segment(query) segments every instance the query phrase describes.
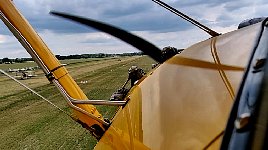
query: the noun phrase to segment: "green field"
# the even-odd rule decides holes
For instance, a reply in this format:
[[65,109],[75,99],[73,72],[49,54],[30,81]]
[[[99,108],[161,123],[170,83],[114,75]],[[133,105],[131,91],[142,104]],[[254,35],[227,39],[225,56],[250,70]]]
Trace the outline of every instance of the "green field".
[[[97,141],[93,138],[87,130],[60,111],[23,88],[13,81],[0,74],[0,149],[92,149],[95,145]],[[128,76],[128,70],[132,65],[136,65],[142,68],[147,72],[151,68],[151,64],[155,62],[146,56],[140,57],[135,56],[133,57],[126,57],[118,58],[92,59],[66,60],[62,63],[68,64],[66,67],[78,84],[90,99],[101,99],[108,100],[113,92],[117,90],[126,80]],[[66,102],[54,86],[48,82],[41,71],[42,70],[36,70],[37,77],[30,79],[21,81],[54,103],[61,108],[69,112],[71,112],[67,106]],[[17,68],[36,66],[36,64],[32,62],[26,62],[28,63],[14,64],[4,64],[0,65],[0,69]],[[114,115],[116,107],[98,106],[98,109],[104,117],[108,117],[109,118]]]

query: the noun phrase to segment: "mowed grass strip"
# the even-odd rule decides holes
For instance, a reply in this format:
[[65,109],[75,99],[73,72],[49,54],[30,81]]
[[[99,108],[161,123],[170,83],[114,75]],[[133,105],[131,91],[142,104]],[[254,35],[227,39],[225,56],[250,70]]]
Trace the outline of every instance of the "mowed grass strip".
[[[68,116],[66,115],[31,93],[31,92],[20,90],[19,91],[2,96],[0,94],[0,149],[93,149],[97,141],[92,137],[88,131],[75,122]],[[108,100],[113,92],[123,85],[128,76],[128,69],[133,65],[141,66],[146,71],[150,70],[151,64],[155,62],[146,56],[144,57],[130,57],[122,58],[121,61],[117,60],[105,60],[97,61],[102,63],[96,63],[96,61],[91,61],[82,63],[78,62],[73,63],[68,69],[78,84],[87,95],[89,99],[101,99]],[[49,99],[58,106],[68,112],[71,112],[64,99],[53,85],[49,84],[45,81],[47,83],[37,83],[41,85],[33,88],[39,93],[48,99]],[[97,106],[98,110],[102,113],[104,117],[112,117],[117,107],[105,106]],[[5,82],[1,82],[3,85]]]
[[[74,77],[76,77],[82,74],[102,68],[110,65],[119,63],[118,59],[112,58],[90,58],[88,59],[84,59],[72,60],[74,59],[68,60],[62,60],[62,64],[63,63],[69,64],[66,67],[71,75]],[[0,99],[2,98],[1,97],[15,93],[17,93],[26,90],[23,88],[18,84],[12,84],[15,82],[10,79],[2,74],[0,74]],[[27,85],[32,88],[41,87],[39,86],[47,85],[49,82],[46,78],[42,70],[40,68],[39,70],[35,70],[35,75],[36,73],[37,77],[34,77],[30,80],[21,80],[19,81]],[[4,64],[0,64],[0,69],[4,69],[3,66],[9,65],[9,68],[23,68],[36,65],[34,62],[26,62],[28,63],[24,63]],[[121,57],[120,59],[123,61],[129,61],[129,59],[133,59],[136,57]],[[8,73],[12,76],[15,76],[15,73]],[[25,66],[22,65],[24,64]]]

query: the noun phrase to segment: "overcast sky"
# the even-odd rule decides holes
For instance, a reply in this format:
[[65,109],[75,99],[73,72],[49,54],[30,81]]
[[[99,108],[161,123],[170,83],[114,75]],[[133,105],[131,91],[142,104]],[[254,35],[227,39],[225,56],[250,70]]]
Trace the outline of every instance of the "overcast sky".
[[[207,34],[156,4],[150,0],[59,0],[12,0],[17,7],[39,34],[54,53],[55,54],[65,55],[91,53],[115,53],[134,52],[138,50],[115,38],[108,35],[72,22],[48,14],[50,10],[65,12],[94,19],[114,25],[127,30],[153,43],[160,48],[167,46],[171,46],[179,48],[185,48],[196,42],[210,38]],[[166,3],[192,17],[209,27],[218,32],[225,33],[236,29],[239,23],[244,20],[250,18],[268,16],[268,1],[266,0],[183,0],[162,0]],[[11,58],[24,57],[30,57],[27,53],[1,21],[0,26],[0,58],[7,57]]]

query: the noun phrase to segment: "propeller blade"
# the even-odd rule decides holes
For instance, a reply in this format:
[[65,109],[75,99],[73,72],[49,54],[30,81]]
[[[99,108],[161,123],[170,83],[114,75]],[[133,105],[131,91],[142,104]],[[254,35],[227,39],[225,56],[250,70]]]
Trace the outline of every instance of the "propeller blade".
[[59,12],[51,11],[50,14],[62,17],[91,27],[109,34],[120,39],[133,46],[140,50],[151,57],[155,60],[163,64],[164,60],[162,57],[162,55],[161,50],[154,45],[143,39],[124,30],[117,27],[112,26],[105,23],[90,19],[81,17]]

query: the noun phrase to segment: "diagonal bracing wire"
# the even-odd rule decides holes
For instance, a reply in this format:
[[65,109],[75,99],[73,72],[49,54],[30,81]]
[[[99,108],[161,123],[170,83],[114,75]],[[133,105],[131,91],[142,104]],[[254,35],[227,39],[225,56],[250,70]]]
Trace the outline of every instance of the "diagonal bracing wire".
[[7,73],[1,69],[0,68],[0,72],[4,74],[5,75],[19,84],[33,93],[36,94],[36,95],[44,100],[59,110],[72,118],[73,118],[70,114],[60,108],[49,100],[44,97],[32,89],[30,88],[26,85],[19,81],[13,77],[11,76]]
[[191,23],[196,26],[202,30],[206,32],[213,37],[220,35],[220,33],[218,33],[215,31],[202,24],[188,16],[174,8],[163,2],[159,0],[151,0],[154,2],[170,11],[183,19]]

